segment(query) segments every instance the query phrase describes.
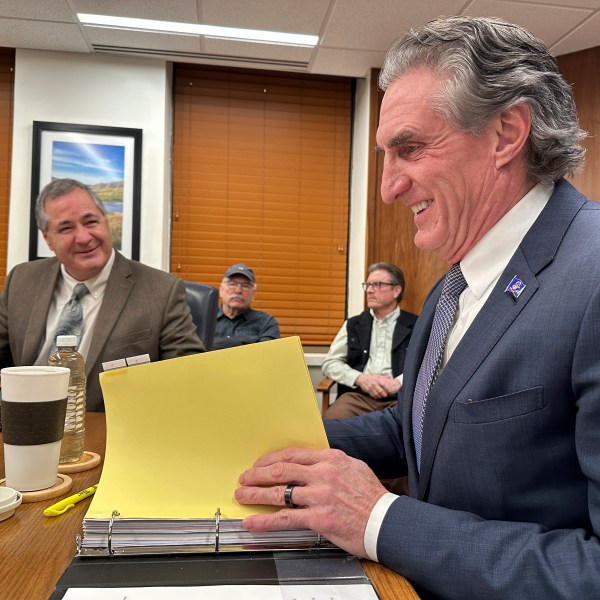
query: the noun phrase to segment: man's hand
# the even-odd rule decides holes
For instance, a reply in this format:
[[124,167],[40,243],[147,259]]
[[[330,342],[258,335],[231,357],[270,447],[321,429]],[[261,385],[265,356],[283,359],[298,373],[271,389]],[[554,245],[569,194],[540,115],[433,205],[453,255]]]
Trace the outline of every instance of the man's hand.
[[397,393],[400,387],[400,383],[398,380],[387,375],[371,374],[366,374],[362,373],[356,380],[355,384],[364,392],[373,398],[378,399],[384,398]]
[[292,493],[292,500],[299,508],[286,508],[271,514],[253,515],[244,519],[243,526],[250,531],[261,531],[306,528],[316,531],[341,548],[360,557],[366,557],[364,546],[364,532],[373,507],[386,490],[366,464],[338,450],[311,450],[295,448],[289,448],[282,451],[266,455],[256,461],[253,467],[242,474],[239,479],[241,486],[235,492],[235,498],[242,504],[262,504],[285,506],[284,495],[286,486],[291,483],[297,484]]

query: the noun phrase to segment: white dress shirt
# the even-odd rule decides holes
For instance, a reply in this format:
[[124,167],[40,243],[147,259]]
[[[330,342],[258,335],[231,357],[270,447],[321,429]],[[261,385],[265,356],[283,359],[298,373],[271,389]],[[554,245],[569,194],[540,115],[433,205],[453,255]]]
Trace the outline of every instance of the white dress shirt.
[[[528,231],[542,211],[554,190],[554,185],[548,186],[538,184],[519,201],[507,214],[502,217],[468,253],[460,262],[462,272],[468,285],[459,298],[459,304],[455,319],[448,335],[443,360],[443,367],[445,365],[496,285],[502,273]],[[365,529],[364,539],[365,551],[371,560],[377,561],[377,541],[380,529],[388,509],[398,496],[387,492],[374,506]]]
[[[83,311],[83,332],[80,345],[78,350],[86,360],[89,349],[97,316],[102,302],[107,283],[115,258],[114,248],[106,264],[98,275],[84,282],[90,292],[81,298],[81,303]],[[75,286],[81,282],[75,279],[67,273],[63,265],[61,263],[61,275],[58,279],[47,317],[46,328],[46,339],[34,365],[46,365],[50,351],[54,342],[54,335],[62,309],[71,297]]]

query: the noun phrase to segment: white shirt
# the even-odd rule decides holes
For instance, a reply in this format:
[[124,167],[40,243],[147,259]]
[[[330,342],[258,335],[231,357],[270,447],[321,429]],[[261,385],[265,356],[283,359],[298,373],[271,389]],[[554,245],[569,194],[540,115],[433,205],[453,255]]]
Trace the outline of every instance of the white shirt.
[[[391,354],[393,335],[397,320],[400,315],[400,308],[396,307],[393,311],[381,319],[376,318],[374,311],[370,310],[373,320],[369,354],[369,358],[363,372],[350,367],[347,363],[348,343],[347,320],[343,325],[332,343],[322,366],[323,374],[337,382],[348,387],[356,387],[356,380],[362,373],[388,375],[392,377]],[[402,374],[397,379],[402,383]]]
[[[505,215],[485,235],[468,253],[460,262],[462,272],[468,285],[459,298],[459,304],[455,319],[448,335],[443,361],[445,365],[496,285],[502,273],[526,234],[546,205],[554,189],[554,185],[548,186],[538,184],[529,192]],[[365,551],[371,560],[377,561],[377,541],[380,529],[388,509],[398,496],[387,492],[374,506],[365,529],[364,539]]]
[[[95,326],[96,319],[102,302],[107,283],[115,258],[115,252],[113,248],[110,258],[98,275],[84,282],[90,292],[81,298],[81,303],[83,311],[83,332],[80,345],[78,350],[86,360]],[[54,340],[54,335],[62,309],[71,297],[75,286],[80,282],[69,275],[61,263],[61,271],[62,277],[58,278],[47,316],[46,329],[46,338],[41,350],[34,364],[39,365],[46,365]]]

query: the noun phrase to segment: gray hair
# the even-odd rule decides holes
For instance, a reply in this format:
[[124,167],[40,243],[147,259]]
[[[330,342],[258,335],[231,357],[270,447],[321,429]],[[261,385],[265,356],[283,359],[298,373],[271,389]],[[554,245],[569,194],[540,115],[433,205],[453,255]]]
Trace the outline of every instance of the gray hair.
[[35,203],[35,212],[36,224],[39,230],[43,232],[47,232],[49,218],[45,210],[45,205],[47,200],[52,200],[67,195],[76,189],[80,189],[89,195],[103,215],[108,214],[102,202],[92,190],[90,187],[74,179],[63,178],[61,179],[55,179],[45,186],[39,194]]
[[369,274],[375,271],[380,270],[386,271],[390,277],[392,283],[396,286],[401,286],[401,292],[396,301],[400,303],[404,295],[405,287],[405,279],[402,270],[394,264],[383,262],[371,264],[368,268],[368,272]]
[[538,182],[549,183],[581,169],[585,151],[578,143],[587,135],[579,126],[571,88],[558,72],[556,61],[543,44],[525,29],[496,18],[453,17],[434,20],[419,29],[412,30],[395,42],[389,51],[379,78],[379,86],[384,90],[403,74],[421,65],[429,68],[445,82],[438,93],[431,100],[431,107],[438,112],[454,127],[477,137],[495,115],[519,103],[528,103],[531,113],[531,124],[526,159],[529,176]]

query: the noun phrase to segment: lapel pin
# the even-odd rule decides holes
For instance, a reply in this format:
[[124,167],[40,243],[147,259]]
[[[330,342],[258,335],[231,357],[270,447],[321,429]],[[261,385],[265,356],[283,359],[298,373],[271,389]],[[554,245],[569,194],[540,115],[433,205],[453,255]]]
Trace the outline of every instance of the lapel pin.
[[510,293],[514,299],[517,299],[525,289],[526,285],[524,282],[515,275],[508,285],[506,289],[505,288],[505,293]]

